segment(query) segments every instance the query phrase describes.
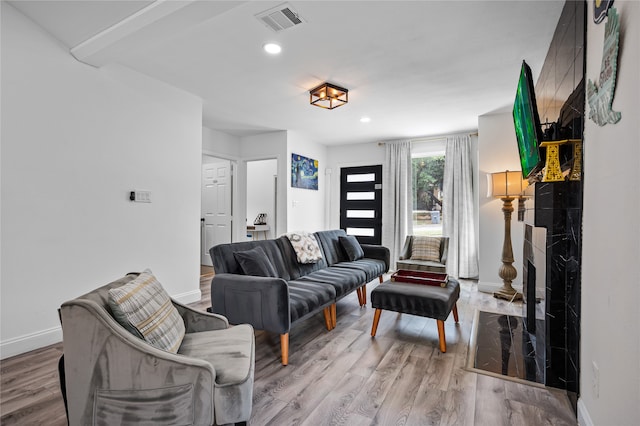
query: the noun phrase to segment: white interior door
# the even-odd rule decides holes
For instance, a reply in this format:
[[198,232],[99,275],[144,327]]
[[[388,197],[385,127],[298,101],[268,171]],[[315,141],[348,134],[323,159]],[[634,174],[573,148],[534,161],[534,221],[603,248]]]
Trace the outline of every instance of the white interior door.
[[230,243],[232,239],[232,166],[230,161],[210,158],[212,162],[203,164],[202,168],[201,221],[201,264],[212,266],[212,261],[209,254],[209,249],[217,244]]

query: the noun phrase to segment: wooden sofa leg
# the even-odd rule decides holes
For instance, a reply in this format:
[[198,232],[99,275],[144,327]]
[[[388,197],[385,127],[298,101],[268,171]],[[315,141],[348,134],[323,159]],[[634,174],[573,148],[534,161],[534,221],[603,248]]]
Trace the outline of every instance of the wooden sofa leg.
[[380,275],[379,278],[379,283],[383,283],[383,275]]
[[288,366],[289,344],[289,333],[285,333],[280,335],[281,347],[282,361],[282,365],[286,366],[287,364]]
[[440,350],[442,353],[446,353],[446,343],[445,334],[444,321],[440,320],[437,320],[437,324],[439,340],[439,344]]
[[366,306],[367,302],[366,288],[366,284],[361,287],[362,301],[361,306]]
[[323,309],[323,313],[325,322],[326,329],[330,332],[333,328],[331,313],[331,307],[327,307]]
[[361,288],[357,288],[356,290],[359,303],[359,304],[362,308],[363,305],[362,300],[362,295]]
[[379,320],[381,315],[382,309],[377,308],[375,311],[374,316],[373,324],[372,325],[371,336],[374,337],[375,337],[377,330]]
[[337,316],[336,309],[336,305],[335,303],[330,306],[331,312],[332,329],[333,328],[335,328],[337,324]]
[[454,303],[452,311],[453,311],[453,316],[456,323],[460,322],[459,321],[457,306],[457,303]]

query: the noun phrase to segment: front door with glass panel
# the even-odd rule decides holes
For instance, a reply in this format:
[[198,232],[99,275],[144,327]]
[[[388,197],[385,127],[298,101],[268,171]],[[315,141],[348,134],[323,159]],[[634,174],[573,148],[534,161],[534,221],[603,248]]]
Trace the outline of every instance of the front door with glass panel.
[[382,165],[375,166],[368,166],[341,168],[340,217],[340,228],[345,230],[347,234],[356,236],[360,243],[381,245],[382,211]]

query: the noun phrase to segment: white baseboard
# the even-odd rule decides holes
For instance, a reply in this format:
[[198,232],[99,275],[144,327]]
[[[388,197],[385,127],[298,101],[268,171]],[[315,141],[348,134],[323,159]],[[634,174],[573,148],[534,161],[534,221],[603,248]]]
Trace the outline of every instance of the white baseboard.
[[578,425],[581,426],[594,426],[594,423],[593,423],[586,407],[583,402],[583,400],[579,398],[578,401],[577,405],[578,417]]
[[183,304],[187,304],[200,301],[202,296],[201,291],[199,289],[191,291],[175,295],[172,296],[172,298],[179,302]]
[[0,342],[0,359],[4,359],[13,356],[17,355],[47,346],[53,344],[58,343],[62,341],[62,330],[60,326],[59,326],[33,333],[28,334],[14,338],[8,339]]
[[[4,359],[10,357],[21,354],[53,344],[58,343],[62,341],[62,330],[60,326],[5,340],[0,342],[0,359]],[[187,292],[172,296],[173,298],[181,303],[186,304],[200,301],[202,292],[198,289],[193,291]]]

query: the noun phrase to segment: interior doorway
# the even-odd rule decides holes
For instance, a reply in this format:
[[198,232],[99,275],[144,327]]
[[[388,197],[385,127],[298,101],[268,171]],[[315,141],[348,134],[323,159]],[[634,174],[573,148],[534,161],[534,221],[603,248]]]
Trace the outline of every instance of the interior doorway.
[[277,235],[277,174],[278,164],[277,159],[266,159],[260,160],[247,161],[247,188],[246,209],[247,231],[247,239],[264,239],[275,238]]
[[212,266],[212,261],[209,254],[209,249],[215,245],[232,242],[233,216],[233,172],[235,165],[232,161],[203,154],[202,161],[201,202],[201,223],[200,264],[206,266]]

